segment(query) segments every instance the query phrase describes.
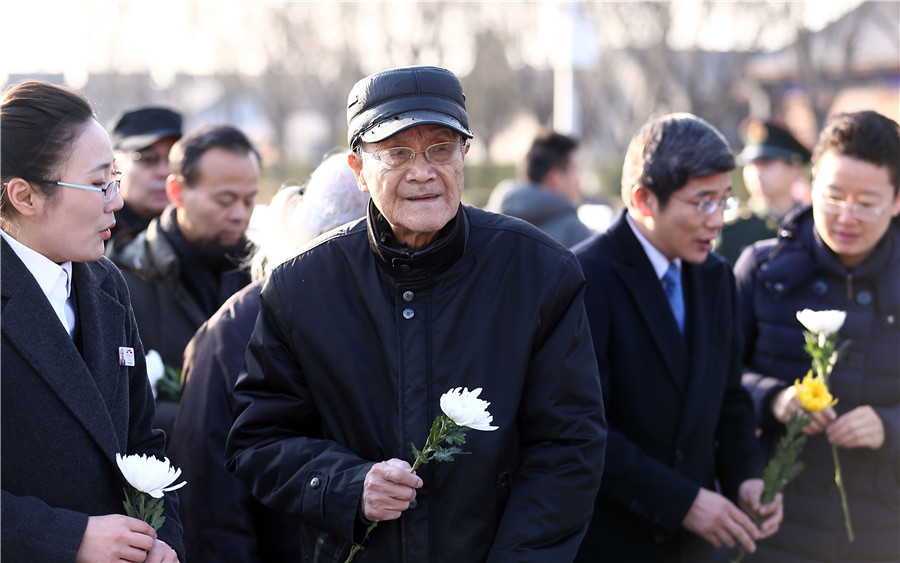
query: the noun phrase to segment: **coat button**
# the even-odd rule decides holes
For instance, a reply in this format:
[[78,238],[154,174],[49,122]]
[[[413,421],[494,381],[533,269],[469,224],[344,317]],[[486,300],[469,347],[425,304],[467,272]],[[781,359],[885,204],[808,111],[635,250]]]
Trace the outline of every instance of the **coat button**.
[[890,314],[888,314],[885,319],[887,323],[887,324],[892,325],[895,323],[895,319],[894,315]]
[[403,310],[402,314],[404,318],[408,320],[413,318],[415,316],[415,312],[410,308],[408,308]]
[[417,506],[417,501],[418,500],[414,499],[410,502],[409,507],[409,509],[415,509]]
[[779,292],[783,291],[785,286],[784,285],[782,282],[776,282],[774,285],[774,287],[775,291]]
[[813,293],[818,296],[824,296],[827,292],[827,285],[825,281],[821,280],[817,280],[813,282],[811,289]]
[[407,302],[411,302],[414,298],[414,293],[411,291],[405,291],[402,296],[403,300]]
[[872,300],[872,294],[868,291],[864,290],[857,293],[856,301],[861,305],[869,305]]
[[314,489],[319,487],[320,483],[320,479],[317,477],[313,477],[310,481],[309,483],[310,487]]
[[406,264],[402,264],[399,269],[401,273],[408,273],[410,270],[410,266]]

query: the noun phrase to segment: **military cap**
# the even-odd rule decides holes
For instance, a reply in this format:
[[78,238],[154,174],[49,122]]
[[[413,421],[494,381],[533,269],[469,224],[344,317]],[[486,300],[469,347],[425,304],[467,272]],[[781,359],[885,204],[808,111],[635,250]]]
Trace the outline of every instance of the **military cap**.
[[761,159],[777,158],[793,164],[805,164],[809,162],[811,157],[811,152],[792,136],[788,130],[770,121],[754,118],[748,118],[741,126],[741,136],[744,143],[744,148],[738,157],[740,164],[746,164]]

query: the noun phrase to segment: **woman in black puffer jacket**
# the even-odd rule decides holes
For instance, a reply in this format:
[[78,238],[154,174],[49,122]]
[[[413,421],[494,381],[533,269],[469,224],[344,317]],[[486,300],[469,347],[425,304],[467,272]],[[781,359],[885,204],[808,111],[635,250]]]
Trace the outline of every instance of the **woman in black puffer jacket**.
[[[900,228],[896,219],[900,209],[900,137],[896,123],[873,112],[837,115],[823,130],[814,158],[813,205],[788,216],[778,238],[758,243],[744,252],[735,267],[745,342],[745,370],[743,382],[753,396],[764,443],[771,453],[792,411],[800,408],[791,385],[806,374],[812,364],[804,349],[803,328],[794,315],[802,309],[847,311],[847,318],[839,333],[839,341],[851,341],[844,356],[839,360],[829,381],[839,404],[817,416],[817,420],[807,428],[810,437],[800,457],[806,468],[784,491],[785,516],[779,534],[761,543],[753,561],[900,561],[900,413]],[[845,530],[839,493],[835,484],[831,445],[838,447],[856,541],[850,543]]]

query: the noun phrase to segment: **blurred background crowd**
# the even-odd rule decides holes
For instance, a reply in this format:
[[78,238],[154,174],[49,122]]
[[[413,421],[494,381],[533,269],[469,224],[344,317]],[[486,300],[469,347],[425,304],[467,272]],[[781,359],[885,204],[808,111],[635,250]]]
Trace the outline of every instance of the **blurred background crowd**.
[[[163,3],[76,1],[52,7],[42,2],[8,4],[3,9],[4,20],[18,23],[9,32],[28,41],[28,49],[4,49],[0,56],[0,79],[7,85],[30,77],[81,88],[97,108],[100,121],[110,129],[123,110],[159,104],[182,112],[186,131],[207,123],[229,123],[247,134],[263,156],[259,203],[266,203],[285,180],[304,180],[326,152],[345,143],[345,96],[357,78],[384,68],[415,64],[444,66],[462,78],[474,139],[466,163],[466,203],[485,205],[494,185],[515,175],[533,137],[543,125],[580,139],[581,189],[587,201],[606,201],[618,208],[621,160],[631,135],[649,116],[684,110],[701,116],[721,131],[735,149],[741,148],[740,123],[748,115],[781,120],[806,147],[811,147],[828,114],[870,108],[896,120],[900,115],[900,4],[894,2],[827,1],[819,2],[238,2]],[[736,173],[735,191],[743,197],[743,183]],[[39,27],[41,42],[28,40]]]

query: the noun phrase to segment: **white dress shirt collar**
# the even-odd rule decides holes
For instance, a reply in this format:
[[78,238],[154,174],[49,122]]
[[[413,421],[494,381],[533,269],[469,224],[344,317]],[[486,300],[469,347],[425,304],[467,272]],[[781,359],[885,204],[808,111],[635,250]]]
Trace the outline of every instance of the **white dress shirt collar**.
[[[656,274],[657,278],[661,280],[669,267],[670,261],[648,240],[642,234],[637,228],[629,213],[626,212],[626,220],[645,252],[653,267]],[[681,271],[681,259],[677,257],[670,262],[675,264],[679,272]]]
[[[71,334],[75,326],[70,326],[67,317],[75,318],[72,307],[68,300],[71,295],[72,285],[72,262],[68,261],[62,264],[57,264],[43,255],[18,241],[7,232],[0,230],[0,234],[9,244],[16,254],[36,280],[40,288],[47,298],[66,330]],[[60,275],[64,270],[68,281],[66,288],[66,299],[60,303],[55,303],[52,291],[58,282]]]

